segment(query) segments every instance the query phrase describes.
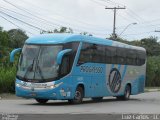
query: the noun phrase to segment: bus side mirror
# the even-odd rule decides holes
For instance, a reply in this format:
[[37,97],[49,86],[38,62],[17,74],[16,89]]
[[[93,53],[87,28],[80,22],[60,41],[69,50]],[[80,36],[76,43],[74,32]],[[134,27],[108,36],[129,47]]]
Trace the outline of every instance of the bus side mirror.
[[15,49],[11,52],[10,57],[10,62],[14,63],[12,62],[14,62],[14,57],[16,53],[21,51],[23,49],[21,48],[16,48],[18,49]]
[[56,61],[59,66],[62,62],[62,59],[64,55],[72,51],[72,49],[67,49],[60,51],[57,56],[57,60]]

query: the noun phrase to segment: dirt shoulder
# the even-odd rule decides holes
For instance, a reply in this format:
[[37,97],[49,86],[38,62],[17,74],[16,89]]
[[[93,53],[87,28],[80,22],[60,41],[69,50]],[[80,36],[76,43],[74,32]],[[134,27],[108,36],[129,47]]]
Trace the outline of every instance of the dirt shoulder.
[[1,93],[0,96],[0,100],[3,100],[8,99],[6,100],[13,99],[24,99],[19,97],[18,98],[15,94],[9,93]]
[[160,87],[146,87],[145,90],[145,92],[155,92],[160,91]]

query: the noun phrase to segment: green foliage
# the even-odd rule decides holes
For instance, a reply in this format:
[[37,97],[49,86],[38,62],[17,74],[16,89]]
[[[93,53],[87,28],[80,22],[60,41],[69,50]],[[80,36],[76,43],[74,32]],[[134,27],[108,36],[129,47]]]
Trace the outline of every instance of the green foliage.
[[146,86],[150,87],[153,86],[155,87],[160,86],[160,56],[152,56],[148,57],[147,63],[146,76]]
[[84,35],[92,36],[94,35],[87,33],[89,32],[82,32],[79,34]]
[[0,67],[0,93],[4,93],[13,92],[15,91],[14,88],[16,72],[16,67]]
[[60,29],[55,29],[52,31],[41,31],[41,34],[50,33],[73,33],[73,30],[71,28],[63,27],[58,28]]
[[4,28],[0,27],[0,48],[2,48],[3,46],[3,48],[7,46],[8,46],[9,42],[9,37],[7,32],[2,29]]
[[[26,34],[21,30],[17,29],[13,29],[8,31],[4,31],[2,27],[0,27],[0,93],[5,92],[14,92],[14,86],[15,82],[14,84],[16,73],[16,69],[15,65],[13,66],[10,65],[9,60],[9,55],[12,49],[19,47],[23,47],[21,46],[23,45],[25,40],[28,38]],[[18,58],[18,54],[16,57],[16,61]]]
[[8,31],[9,41],[9,47],[14,48],[18,48],[22,47],[25,41],[28,37],[25,33],[25,32],[19,29],[12,29]]
[[70,28],[65,27],[61,27],[59,30],[57,29],[54,30],[54,33],[73,33],[73,30]]

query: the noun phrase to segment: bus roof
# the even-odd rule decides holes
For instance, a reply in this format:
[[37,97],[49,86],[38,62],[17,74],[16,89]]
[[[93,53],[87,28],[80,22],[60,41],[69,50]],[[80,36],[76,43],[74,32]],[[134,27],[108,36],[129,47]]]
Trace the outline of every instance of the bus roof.
[[141,47],[133,46],[123,43],[106,39],[90,36],[84,35],[73,34],[67,33],[65,33],[61,34],[63,33],[57,33],[55,34],[43,34],[28,38],[25,43],[28,44],[58,44],[70,42],[75,42],[77,41],[82,42],[86,42],[96,44],[106,45],[113,46],[122,47],[136,49],[141,50],[145,50],[145,49]]

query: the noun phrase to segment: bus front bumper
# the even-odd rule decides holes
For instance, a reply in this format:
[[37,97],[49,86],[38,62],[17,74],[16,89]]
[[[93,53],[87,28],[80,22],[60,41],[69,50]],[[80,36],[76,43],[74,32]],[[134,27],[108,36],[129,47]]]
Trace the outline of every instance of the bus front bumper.
[[[66,85],[61,82],[60,82],[56,84],[54,83],[56,82],[42,84],[38,83],[35,84],[34,82],[33,84],[31,83],[18,80],[16,80],[15,86],[16,96],[26,98],[32,98],[37,99],[35,98],[41,99],[58,100],[62,100],[73,99],[73,95],[71,94],[72,92],[70,87],[66,87]],[[46,84],[46,88],[45,86]],[[38,86],[39,85],[41,86]]]

